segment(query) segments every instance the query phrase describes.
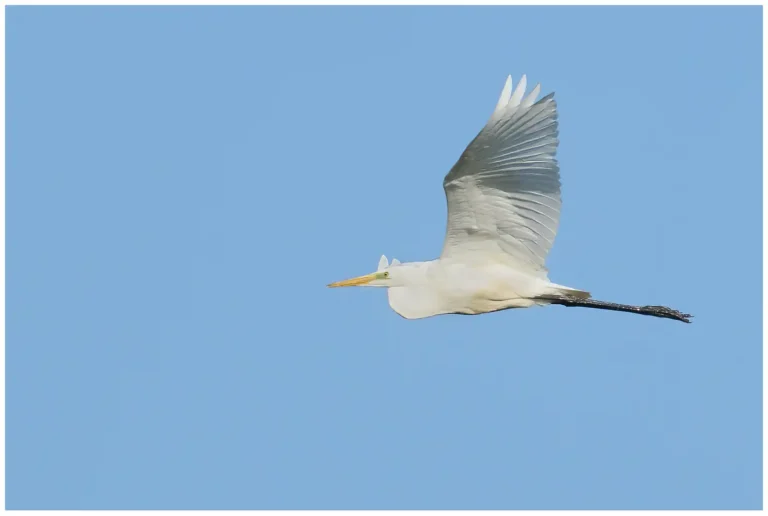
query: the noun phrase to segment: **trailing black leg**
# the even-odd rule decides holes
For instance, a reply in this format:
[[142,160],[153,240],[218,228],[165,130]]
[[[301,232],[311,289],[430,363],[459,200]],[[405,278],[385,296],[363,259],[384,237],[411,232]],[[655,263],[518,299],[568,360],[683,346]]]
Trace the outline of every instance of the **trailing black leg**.
[[563,296],[545,296],[538,298],[547,301],[552,304],[556,304],[568,307],[583,307],[608,310],[635,313],[663,318],[667,318],[689,323],[692,316],[664,306],[636,306],[620,304],[589,299],[581,299],[573,297]]

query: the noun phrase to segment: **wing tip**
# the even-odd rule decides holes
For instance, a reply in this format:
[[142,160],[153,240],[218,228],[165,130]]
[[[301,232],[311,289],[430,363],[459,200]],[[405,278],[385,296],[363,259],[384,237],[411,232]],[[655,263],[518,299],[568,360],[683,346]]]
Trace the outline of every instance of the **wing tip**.
[[510,98],[512,94],[512,79],[511,75],[508,75],[504,85],[501,92],[497,105],[494,111],[497,112],[505,108],[509,102]]
[[522,100],[527,86],[527,75],[523,74],[515,89],[510,98],[509,105],[512,107],[518,106]]

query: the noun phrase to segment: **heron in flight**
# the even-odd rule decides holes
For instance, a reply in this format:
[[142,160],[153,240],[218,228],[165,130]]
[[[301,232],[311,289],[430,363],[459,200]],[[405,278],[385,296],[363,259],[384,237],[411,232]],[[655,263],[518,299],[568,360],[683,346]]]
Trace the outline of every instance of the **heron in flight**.
[[506,81],[495,109],[486,125],[469,145],[443,181],[448,211],[447,231],[440,259],[430,261],[404,263],[381,256],[376,272],[327,285],[331,287],[363,286],[388,288],[388,300],[392,309],[406,319],[417,319],[443,314],[478,314],[508,309],[547,305],[562,305],[628,312],[688,322],[691,316],[664,306],[634,306],[593,300],[588,292],[550,282],[544,263],[556,235],[561,207],[561,189],[558,163],[555,157],[558,144],[557,108],[553,92],[539,100],[540,84],[525,96],[527,79],[524,74],[514,90],[511,75]]

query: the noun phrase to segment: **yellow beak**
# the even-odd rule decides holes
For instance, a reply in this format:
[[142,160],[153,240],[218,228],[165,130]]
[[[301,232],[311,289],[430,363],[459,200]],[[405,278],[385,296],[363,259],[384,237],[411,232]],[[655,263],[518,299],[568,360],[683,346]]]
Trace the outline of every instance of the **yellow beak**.
[[326,286],[331,288],[340,287],[344,287],[357,286],[364,285],[376,279],[376,273],[366,275],[350,279],[332,283]]

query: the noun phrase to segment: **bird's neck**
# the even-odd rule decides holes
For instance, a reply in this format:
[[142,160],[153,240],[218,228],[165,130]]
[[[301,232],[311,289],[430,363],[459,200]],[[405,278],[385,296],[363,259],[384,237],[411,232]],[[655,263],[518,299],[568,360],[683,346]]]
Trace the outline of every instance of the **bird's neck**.
[[398,284],[405,286],[414,286],[425,282],[429,271],[435,261],[423,261],[421,262],[406,262],[400,263],[397,267],[397,272]]

